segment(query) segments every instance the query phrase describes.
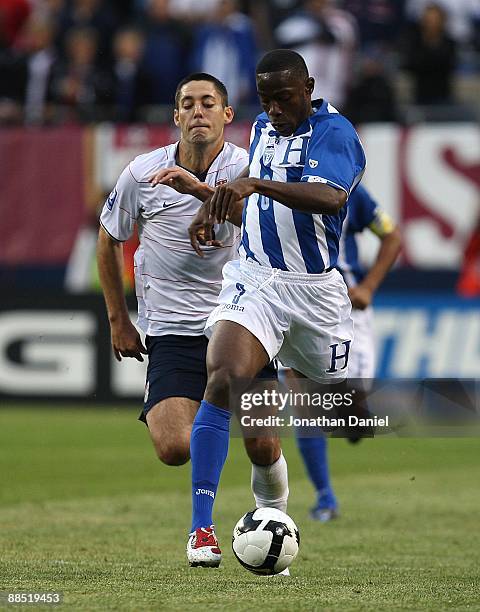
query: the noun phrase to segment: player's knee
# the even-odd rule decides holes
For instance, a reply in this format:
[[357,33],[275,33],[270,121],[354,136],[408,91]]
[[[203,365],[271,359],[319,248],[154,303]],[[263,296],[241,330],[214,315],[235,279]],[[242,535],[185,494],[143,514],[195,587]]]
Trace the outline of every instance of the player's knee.
[[209,367],[207,386],[205,396],[209,401],[217,405],[228,407],[231,390],[234,386],[235,382],[240,380],[245,376],[235,364],[214,364]]
[[189,441],[185,440],[186,441],[177,441],[174,443],[156,443],[154,444],[157,455],[160,461],[165,464],[171,466],[178,466],[183,465],[189,461],[190,457]]
[[246,451],[253,464],[264,466],[272,465],[280,457],[281,451],[280,441],[276,438],[261,437],[261,438],[246,439],[245,442]]

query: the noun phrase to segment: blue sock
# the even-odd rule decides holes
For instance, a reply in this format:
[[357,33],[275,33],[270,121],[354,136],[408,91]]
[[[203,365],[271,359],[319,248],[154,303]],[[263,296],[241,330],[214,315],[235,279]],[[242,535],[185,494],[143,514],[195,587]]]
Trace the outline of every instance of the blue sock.
[[330,482],[327,451],[327,439],[323,436],[306,438],[297,437],[297,443],[305,464],[307,472],[317,492],[317,506],[323,508],[337,508],[337,503]]
[[212,513],[214,501],[221,473],[228,453],[229,437],[229,430],[231,414],[228,410],[217,407],[203,399],[193,423],[190,446],[192,469],[192,531],[200,527],[209,527],[212,523]]

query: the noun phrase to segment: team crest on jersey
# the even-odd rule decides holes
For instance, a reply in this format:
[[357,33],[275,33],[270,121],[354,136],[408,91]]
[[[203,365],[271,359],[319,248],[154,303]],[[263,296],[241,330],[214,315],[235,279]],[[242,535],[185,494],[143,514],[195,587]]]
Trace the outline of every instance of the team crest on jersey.
[[313,159],[310,159],[309,162],[310,167],[312,168],[316,168],[318,165],[318,161]]
[[118,194],[117,189],[114,189],[110,194],[107,199],[107,207],[110,211],[112,210],[116,200]]
[[268,139],[263,155],[263,164],[268,167],[271,163],[274,157],[275,151],[275,145],[276,139],[274,136],[270,136]]

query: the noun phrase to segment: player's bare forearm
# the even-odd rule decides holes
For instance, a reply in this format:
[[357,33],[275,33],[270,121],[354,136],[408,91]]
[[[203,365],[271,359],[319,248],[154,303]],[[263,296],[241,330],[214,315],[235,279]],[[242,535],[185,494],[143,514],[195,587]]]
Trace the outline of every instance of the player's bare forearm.
[[368,288],[372,293],[376,291],[395,262],[401,250],[401,235],[398,228],[394,228],[392,232],[386,234],[380,238],[381,244],[374,263],[363,280],[362,285]]
[[[245,202],[243,198],[242,199],[232,203],[228,210],[225,214],[222,222],[227,220],[237,227],[241,227],[244,206]],[[199,183],[197,187],[197,193],[192,194],[203,202],[205,202],[212,197],[216,190],[205,183]],[[236,178],[247,178],[249,173],[249,166],[246,166],[239,176]]]
[[347,193],[340,189],[337,189],[323,183],[305,182],[296,182],[288,183],[275,181],[256,179],[248,179],[254,181],[254,192],[255,192],[279,202],[292,209],[311,214],[329,214],[336,215],[345,204],[347,199]]
[[347,195],[344,191],[319,183],[288,183],[259,179],[250,177],[237,179],[216,189],[210,201],[210,216],[220,222],[224,222],[227,217],[232,214],[235,203],[255,193],[269,197],[293,209],[310,214],[337,214],[346,202]]
[[194,191],[191,195],[192,195],[201,201],[204,202],[213,195],[214,189],[207,184],[199,182]]
[[121,361],[122,357],[133,357],[139,361],[143,361],[142,355],[147,353],[137,330],[130,320],[123,287],[123,248],[122,243],[117,242],[106,233],[104,229],[100,227],[97,248],[97,258],[99,274],[107,308],[111,331],[112,349],[117,360]]
[[99,275],[102,288],[105,299],[109,320],[111,324],[123,321],[130,320],[123,287],[123,245],[110,237],[104,229],[100,226],[97,244],[97,262]]
[[214,189],[206,183],[200,181],[188,171],[183,168],[174,165],[173,167],[161,169],[149,179],[150,184],[154,187],[158,185],[167,185],[180,193],[189,194],[204,202],[214,193]]

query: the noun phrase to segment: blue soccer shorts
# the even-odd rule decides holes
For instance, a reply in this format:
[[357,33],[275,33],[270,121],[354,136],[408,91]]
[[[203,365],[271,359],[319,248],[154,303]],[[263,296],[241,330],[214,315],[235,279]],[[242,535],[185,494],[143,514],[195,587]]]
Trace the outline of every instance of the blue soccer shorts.
[[[161,401],[170,397],[181,397],[200,402],[203,398],[207,380],[206,358],[208,339],[203,335],[192,336],[174,335],[165,335],[161,336],[146,336],[146,346],[148,353],[148,362],[143,410],[139,417],[141,421],[146,422],[146,415],[151,408]],[[267,379],[277,379],[277,370],[276,363],[272,362],[261,371],[256,378]]]

